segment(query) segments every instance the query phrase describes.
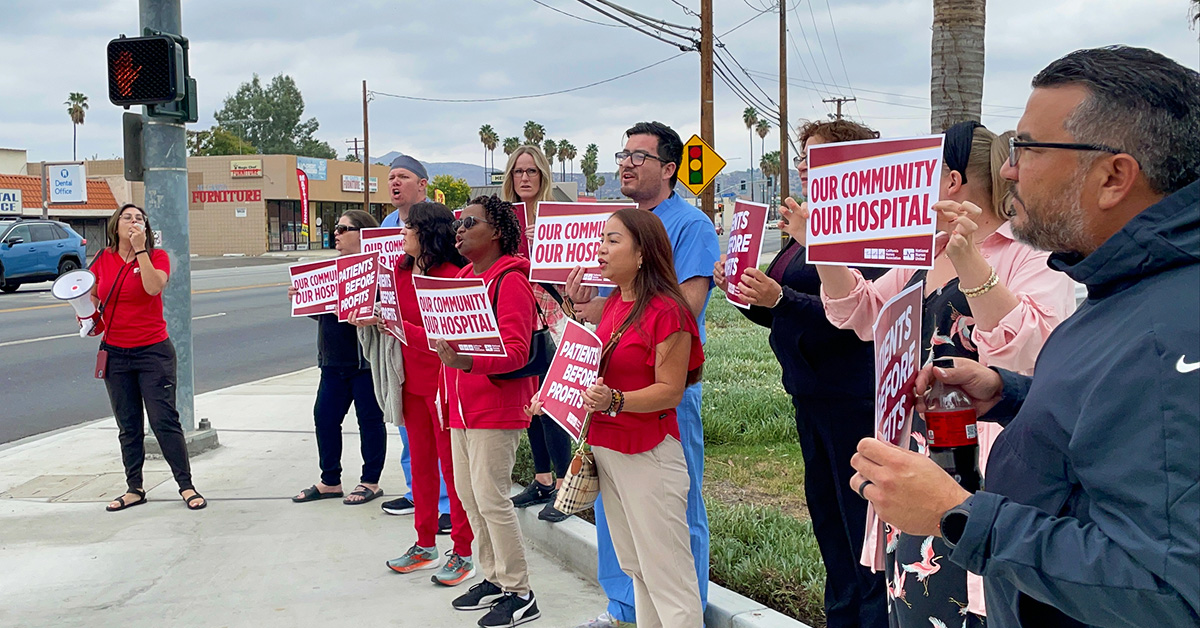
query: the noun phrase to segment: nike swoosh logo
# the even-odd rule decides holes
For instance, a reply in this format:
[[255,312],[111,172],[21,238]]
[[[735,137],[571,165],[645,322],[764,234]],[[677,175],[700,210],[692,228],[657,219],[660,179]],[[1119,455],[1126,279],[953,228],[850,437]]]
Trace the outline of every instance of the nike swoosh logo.
[[1200,360],[1189,363],[1185,361],[1185,356],[1181,356],[1175,365],[1178,372],[1186,374],[1200,369]]

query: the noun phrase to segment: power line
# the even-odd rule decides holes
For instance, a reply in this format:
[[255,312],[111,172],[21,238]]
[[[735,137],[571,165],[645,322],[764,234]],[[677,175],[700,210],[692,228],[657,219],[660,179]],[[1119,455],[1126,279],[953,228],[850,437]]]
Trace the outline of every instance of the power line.
[[617,22],[644,34],[655,39],[671,45],[685,51],[689,51],[695,48],[696,42],[684,36],[669,31],[659,30],[666,34],[673,35],[688,42],[686,46],[676,41],[671,41],[662,37],[643,28],[630,23],[592,4],[587,0],[576,0],[585,6],[602,14]]
[[687,6],[683,4],[677,0],[670,0],[675,4],[681,8],[684,12],[684,13],[698,18],[702,17],[699,14],[692,10]]
[[[813,67],[816,72],[818,80],[824,85],[825,79],[821,72],[820,67],[811,48],[803,22],[798,12],[798,6],[792,10],[795,16],[797,24],[801,30],[802,37],[805,42],[809,56],[813,63]],[[832,96],[835,94],[831,93],[824,95]],[[797,53],[799,57],[799,51],[797,47]],[[834,80],[831,75],[830,81]],[[793,46],[796,46],[793,39]]]
[[584,18],[554,7],[545,3],[540,0],[531,0],[535,3],[551,10],[575,19],[581,21],[597,25],[614,28],[621,28],[621,25],[605,23]]
[[573,92],[597,86],[627,77],[663,64],[682,56],[687,52],[682,52],[643,67],[603,80],[576,87],[544,93],[514,96],[486,98],[464,99],[444,99],[409,96],[376,91],[371,91],[369,94],[415,101],[449,103],[471,103],[494,102],[537,98]]
[[807,4],[809,9],[810,17],[823,59],[831,81],[833,80],[833,73],[825,50],[823,46],[823,42],[820,36],[818,27],[815,18],[815,14],[812,8],[812,1],[809,0]]
[[[838,53],[840,63],[848,86],[850,85],[850,80],[840,45],[840,42],[837,35],[836,28],[829,4],[829,0],[825,0],[827,12],[835,41],[835,45]],[[862,115],[855,99],[855,108],[861,120]],[[850,89],[851,97],[855,96],[852,86]]]
[[596,1],[649,25],[654,26],[663,26],[686,31],[699,32],[699,28],[690,26],[675,24],[656,18],[651,17],[616,4],[608,0],[596,0]]
[[[819,83],[815,81],[807,81],[797,78],[790,78],[787,83],[823,95],[833,92],[824,92],[813,87],[798,84],[802,82],[840,89],[852,89],[847,86],[833,84]],[[925,102],[929,101],[929,95],[919,96],[859,88],[853,91],[918,100]],[[761,78],[772,79],[778,79],[778,74],[750,69],[746,71]],[[1023,111],[1023,106],[996,105],[985,103],[981,106],[996,109]],[[863,98],[871,102],[884,102]],[[1001,116],[1004,114],[989,114]]]

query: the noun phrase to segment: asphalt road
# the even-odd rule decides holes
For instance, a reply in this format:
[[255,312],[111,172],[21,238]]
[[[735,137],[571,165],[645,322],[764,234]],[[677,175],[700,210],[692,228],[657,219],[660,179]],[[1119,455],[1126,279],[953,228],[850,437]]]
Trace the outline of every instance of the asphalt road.
[[[310,319],[290,319],[286,296],[287,260],[263,258],[228,258],[213,260],[193,260],[193,330],[196,393],[200,393],[297,370],[316,364],[315,325]],[[0,294],[0,444],[110,415],[111,411],[103,383],[92,378],[97,342],[95,338],[78,338],[72,309],[49,295],[50,282],[23,286],[14,294]]]

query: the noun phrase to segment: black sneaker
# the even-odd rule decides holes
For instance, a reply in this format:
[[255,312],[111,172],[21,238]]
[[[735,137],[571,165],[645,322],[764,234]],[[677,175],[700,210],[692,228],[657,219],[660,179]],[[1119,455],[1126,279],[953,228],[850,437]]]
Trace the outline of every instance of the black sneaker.
[[555,487],[553,485],[547,486],[542,484],[534,479],[521,493],[511,498],[515,508],[524,508],[529,506],[547,503],[553,499],[554,491]]
[[470,587],[466,593],[453,600],[452,605],[456,610],[479,610],[493,607],[505,595],[499,587],[489,581],[485,580]]
[[415,512],[415,507],[412,501],[404,497],[388,501],[382,504],[382,510],[386,513],[392,515],[407,515]]
[[540,614],[532,591],[529,592],[529,599],[523,600],[517,594],[509,592],[503,594],[503,596],[484,617],[479,620],[478,625],[483,628],[510,628],[539,618]]
[[552,500],[539,512],[538,519],[552,523],[556,523],[564,521],[570,516],[556,509]]
[[439,514],[438,525],[438,530],[437,534],[442,535],[449,535],[452,531],[452,520],[450,515],[445,513]]

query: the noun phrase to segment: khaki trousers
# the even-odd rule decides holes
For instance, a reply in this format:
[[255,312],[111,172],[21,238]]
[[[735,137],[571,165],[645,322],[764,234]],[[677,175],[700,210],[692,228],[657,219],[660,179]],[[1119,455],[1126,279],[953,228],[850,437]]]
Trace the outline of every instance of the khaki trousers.
[[477,541],[476,560],[485,578],[505,591],[523,595],[529,593],[528,569],[520,527],[510,496],[512,481],[511,477],[520,435],[525,430],[513,429],[451,429],[451,445],[454,470],[454,484]]
[[670,436],[652,450],[639,454],[625,454],[601,447],[593,447],[599,475],[601,495],[616,555],[622,569],[633,581],[637,623],[640,628],[699,628],[703,626],[703,613],[686,517],[689,480],[682,445],[674,437]]

